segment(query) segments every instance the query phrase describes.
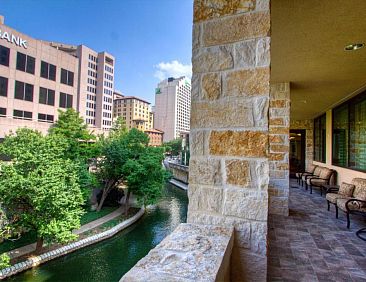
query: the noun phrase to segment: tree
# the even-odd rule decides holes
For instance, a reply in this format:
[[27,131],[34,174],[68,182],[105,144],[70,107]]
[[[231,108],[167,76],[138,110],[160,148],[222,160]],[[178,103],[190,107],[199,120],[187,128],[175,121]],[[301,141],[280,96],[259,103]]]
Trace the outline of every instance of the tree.
[[58,119],[53,126],[49,130],[50,135],[60,135],[64,137],[68,144],[69,148],[65,153],[65,157],[71,159],[86,159],[94,157],[97,155],[98,145],[95,141],[96,137],[88,131],[87,126],[84,121],[82,117],[80,117],[79,113],[73,109],[71,107],[65,111],[59,110],[59,115]]
[[122,134],[113,134],[104,140],[104,144],[102,146],[101,153],[103,157],[97,162],[97,177],[103,185],[102,196],[96,211],[100,211],[106,198],[111,190],[124,182],[125,178],[123,167],[129,159],[135,159],[144,153],[144,148],[148,147],[149,138],[145,133],[133,128],[128,133]]
[[59,118],[49,130],[50,136],[58,136],[65,141],[65,149],[62,158],[73,160],[76,165],[76,170],[78,174],[78,180],[85,200],[89,199],[92,188],[96,186],[97,182],[93,174],[89,173],[87,165],[88,160],[96,157],[100,155],[100,143],[97,141],[95,136],[88,131],[87,126],[80,114],[73,109],[71,107],[65,111],[59,110]]
[[124,173],[126,176],[126,182],[129,192],[132,192],[136,196],[139,203],[145,206],[148,205],[155,204],[161,195],[162,187],[170,175],[162,168],[162,161],[164,156],[161,148],[145,147],[145,153],[138,158],[128,160],[124,166]]
[[164,143],[164,147],[166,148],[166,152],[170,152],[172,156],[178,156],[182,150],[182,140],[183,139],[179,138]]
[[127,129],[126,123],[123,117],[122,116],[118,116],[116,120],[114,122],[112,127],[110,131],[110,135],[117,135],[121,134],[123,135],[127,133],[128,131],[128,127]]
[[8,254],[6,253],[4,253],[0,255],[0,270],[10,266],[10,258]]
[[43,136],[38,132],[28,129],[18,129],[15,135],[6,136],[5,140],[0,146],[0,153],[7,155],[13,160],[9,163],[0,163],[0,195],[2,206],[11,227],[16,230],[34,230],[37,234],[37,253],[41,250],[44,241],[64,243],[76,238],[72,231],[80,227],[80,217],[83,213],[82,206],[84,202],[82,191],[79,184],[78,165],[69,159],[64,158],[65,152],[68,148],[67,142],[58,135],[51,135]]

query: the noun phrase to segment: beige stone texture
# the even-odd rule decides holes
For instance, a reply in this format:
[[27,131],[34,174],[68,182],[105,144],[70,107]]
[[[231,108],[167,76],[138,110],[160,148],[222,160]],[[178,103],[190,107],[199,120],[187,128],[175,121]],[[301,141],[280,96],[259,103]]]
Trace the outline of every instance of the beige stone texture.
[[192,50],[194,50],[200,47],[201,45],[201,25],[199,24],[194,24],[192,30]]
[[194,22],[198,22],[220,17],[253,11],[255,8],[256,0],[213,0],[209,1],[205,0],[199,0],[194,2]]
[[267,220],[268,206],[268,196],[266,192],[256,192],[254,193],[250,191],[241,189],[226,189],[225,191],[223,209],[223,214],[228,216],[232,216],[244,218],[250,220],[254,220],[263,221]]
[[229,184],[246,187],[251,181],[250,166],[248,161],[238,160],[231,160],[225,162],[226,171],[227,179],[227,183]]
[[270,152],[279,152],[288,153],[289,151],[289,146],[285,145],[271,144],[270,147]]
[[193,73],[211,72],[229,69],[233,68],[234,62],[232,51],[232,46],[213,46],[215,47],[201,48],[193,53],[192,64]]
[[192,77],[191,84],[192,82],[191,93],[191,99],[196,101],[200,100],[201,86],[201,74],[193,74]]
[[201,156],[205,154],[205,149],[206,139],[206,132],[202,131],[191,131],[190,134],[189,139],[190,137],[190,151],[191,155],[197,156]]
[[207,158],[196,158],[192,156],[189,167],[189,184],[198,184],[217,185],[222,185],[221,163],[219,159]]
[[289,135],[289,128],[285,127],[281,127],[273,126],[270,125],[269,129],[269,133],[272,134],[282,134]]
[[211,100],[215,100],[219,98],[221,93],[221,75],[218,73],[209,73],[202,76],[202,91],[203,99]]
[[285,160],[286,154],[282,153],[269,153],[269,160],[272,161],[281,161]]
[[244,97],[249,96],[264,95],[269,92],[269,68],[259,68],[251,70],[240,70],[229,72],[226,74],[223,85],[223,95],[226,96]]
[[188,195],[190,200],[189,203],[189,209],[195,211],[203,211],[208,212],[221,213],[222,208],[223,192],[222,188],[202,186],[199,185],[189,184]]
[[256,50],[256,66],[259,67],[266,67],[270,65],[270,37],[264,37],[266,38],[261,38],[257,41]]
[[257,40],[254,39],[250,40],[239,42],[234,45],[235,63],[235,67],[238,68],[251,68],[255,67],[256,63],[256,41]]
[[257,12],[255,13],[250,13],[242,14],[234,17],[230,17],[219,19],[221,20],[210,21],[203,23],[203,29],[202,40],[203,46],[219,45],[241,41],[247,39],[262,37],[266,37],[269,33],[270,29],[270,16],[269,12]]
[[190,282],[193,281],[230,281],[226,274],[229,270],[229,263],[233,245],[233,228],[229,227],[189,224],[180,224],[177,229],[162,241],[157,247],[150,251],[148,255],[142,259],[128,272],[123,277],[120,281],[126,282],[139,281],[151,281],[149,282],[172,281]]
[[286,122],[284,118],[282,117],[280,118],[274,118],[270,119],[270,124],[272,125],[276,125],[285,126],[286,124]]
[[192,102],[191,107],[191,128],[223,128],[231,126],[234,127],[254,127],[253,104],[249,101],[239,101],[235,100],[233,101],[228,101],[225,103],[219,102]]
[[268,137],[266,132],[254,131],[233,131],[230,130],[226,131],[212,131],[210,136],[209,143],[209,150],[212,155],[244,156],[249,157],[266,157],[267,153]]
[[277,143],[284,144],[285,142],[285,138],[289,138],[285,135],[270,135],[269,138],[269,142],[272,144]]

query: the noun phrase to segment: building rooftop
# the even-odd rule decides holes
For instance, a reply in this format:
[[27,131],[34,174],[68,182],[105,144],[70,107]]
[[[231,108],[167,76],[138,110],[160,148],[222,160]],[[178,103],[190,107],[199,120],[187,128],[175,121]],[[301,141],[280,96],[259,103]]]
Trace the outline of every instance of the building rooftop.
[[165,133],[163,131],[156,129],[149,129],[144,131],[146,132],[161,133]]
[[151,103],[145,100],[138,97],[132,96],[125,96],[125,97],[114,99],[114,101],[121,100],[133,99],[138,100],[145,103],[150,104],[151,104]]

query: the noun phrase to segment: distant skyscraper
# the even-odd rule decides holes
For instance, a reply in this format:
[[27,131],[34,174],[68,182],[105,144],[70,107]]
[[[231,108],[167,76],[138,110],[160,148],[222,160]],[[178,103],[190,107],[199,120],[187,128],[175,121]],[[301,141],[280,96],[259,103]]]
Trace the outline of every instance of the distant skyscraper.
[[114,69],[115,59],[112,55],[105,52],[97,52],[83,45],[76,46],[72,45],[68,45],[60,43],[50,42],[51,46],[68,53],[79,58],[78,88],[79,96],[78,94],[77,109],[84,118],[89,127],[95,127],[103,130],[107,130],[111,128],[112,124],[114,81]]
[[154,124],[154,128],[164,131],[164,142],[166,142],[178,138],[183,134],[189,133],[190,127],[190,116],[191,94],[191,86],[190,79],[186,77],[181,77],[179,78],[169,78],[159,83],[155,91],[155,103]]

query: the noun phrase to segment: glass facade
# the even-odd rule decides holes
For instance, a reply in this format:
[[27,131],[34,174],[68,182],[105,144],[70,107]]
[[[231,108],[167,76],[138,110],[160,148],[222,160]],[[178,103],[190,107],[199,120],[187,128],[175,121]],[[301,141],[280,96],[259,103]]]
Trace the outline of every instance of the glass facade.
[[357,170],[366,171],[366,92],[365,92],[350,100],[333,110],[333,121],[332,144],[332,164],[339,166]]
[[326,114],[314,119],[314,160],[316,161],[325,163],[326,161]]

